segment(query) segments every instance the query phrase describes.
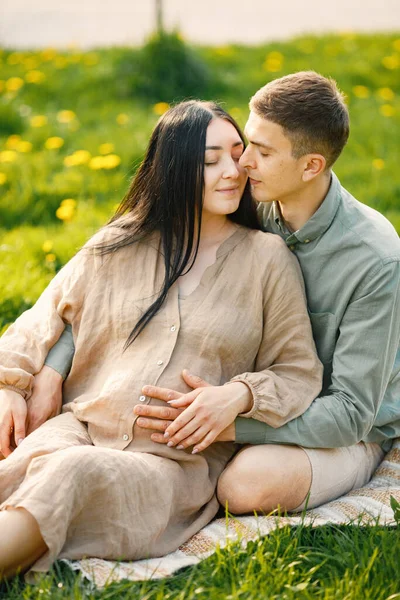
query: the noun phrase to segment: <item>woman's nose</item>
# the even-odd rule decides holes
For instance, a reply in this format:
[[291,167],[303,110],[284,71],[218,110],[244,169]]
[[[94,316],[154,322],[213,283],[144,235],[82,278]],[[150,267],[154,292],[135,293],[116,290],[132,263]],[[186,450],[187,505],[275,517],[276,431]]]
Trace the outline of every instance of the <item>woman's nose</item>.
[[224,177],[227,178],[236,178],[239,176],[240,172],[240,168],[237,162],[233,160],[230,160],[225,167],[224,173]]

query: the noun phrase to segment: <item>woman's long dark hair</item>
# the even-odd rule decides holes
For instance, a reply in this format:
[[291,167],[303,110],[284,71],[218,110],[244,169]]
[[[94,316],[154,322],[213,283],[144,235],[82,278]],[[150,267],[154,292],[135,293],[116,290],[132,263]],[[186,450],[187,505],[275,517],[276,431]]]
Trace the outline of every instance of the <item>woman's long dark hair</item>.
[[[243,134],[234,119],[216,103],[192,100],[180,103],[168,110],[159,120],[151,136],[148,149],[128,192],[110,221],[121,228],[121,234],[114,242],[96,246],[95,250],[103,254],[108,254],[145,238],[157,230],[160,234],[165,268],[165,278],[157,297],[136,323],[125,344],[124,350],[130,346],[164,303],[170,288],[182,274],[187,273],[193,265],[197,255],[201,228],[204,182],[204,161],[207,127],[213,118],[221,118],[233,124],[244,144]],[[257,216],[255,203],[252,199],[248,181],[236,213],[229,214],[228,218],[234,222],[253,229],[261,229]]]

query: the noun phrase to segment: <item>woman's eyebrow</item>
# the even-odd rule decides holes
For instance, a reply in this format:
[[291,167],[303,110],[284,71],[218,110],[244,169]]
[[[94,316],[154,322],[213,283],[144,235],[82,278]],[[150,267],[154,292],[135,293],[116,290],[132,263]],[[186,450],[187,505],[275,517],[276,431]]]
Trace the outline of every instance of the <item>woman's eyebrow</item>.
[[[223,149],[222,146],[207,146],[206,145],[205,150],[221,150]],[[242,146],[244,146],[243,142],[239,141],[240,142],[234,142],[236,143],[232,144],[232,148]]]

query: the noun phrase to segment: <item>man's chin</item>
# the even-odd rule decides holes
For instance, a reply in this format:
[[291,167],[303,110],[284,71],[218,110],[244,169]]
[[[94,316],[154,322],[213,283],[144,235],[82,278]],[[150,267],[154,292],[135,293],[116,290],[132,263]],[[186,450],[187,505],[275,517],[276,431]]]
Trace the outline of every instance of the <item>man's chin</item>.
[[272,201],[270,197],[266,191],[262,189],[261,184],[259,184],[255,186],[251,186],[251,190],[252,196],[257,202],[263,203],[270,202]]

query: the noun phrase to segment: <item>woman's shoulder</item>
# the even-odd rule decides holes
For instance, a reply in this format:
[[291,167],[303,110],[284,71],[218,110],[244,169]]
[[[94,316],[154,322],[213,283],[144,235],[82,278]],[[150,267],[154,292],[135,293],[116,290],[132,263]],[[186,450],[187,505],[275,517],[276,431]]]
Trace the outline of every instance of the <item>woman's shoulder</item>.
[[280,255],[290,256],[291,253],[283,239],[279,235],[265,232],[258,230],[249,230],[248,241],[254,249],[255,252],[267,253],[269,254],[274,253]]

